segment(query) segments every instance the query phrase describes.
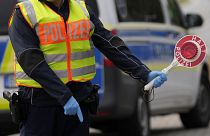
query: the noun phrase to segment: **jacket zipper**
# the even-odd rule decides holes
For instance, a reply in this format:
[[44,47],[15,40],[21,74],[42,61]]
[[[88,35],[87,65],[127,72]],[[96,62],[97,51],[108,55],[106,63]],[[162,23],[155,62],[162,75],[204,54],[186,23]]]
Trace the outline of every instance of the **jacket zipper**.
[[68,35],[67,22],[67,20],[66,22],[62,16],[61,17],[61,18],[65,26],[65,30],[66,34],[65,37],[66,37],[66,41],[67,55],[67,66],[68,80],[71,81],[72,80],[71,67],[70,60],[71,62],[71,46],[70,48],[71,44],[70,46],[70,40]]
[[[65,26],[65,30],[66,34],[65,32],[66,42],[67,56],[67,71],[68,75],[67,73],[68,79],[70,82],[72,79],[71,67],[70,63],[71,57],[71,52],[70,41],[69,43],[70,40],[68,35],[67,22],[68,21],[65,21],[64,17],[60,14],[56,12],[49,7],[49,10],[50,8],[53,12],[59,16],[60,16],[61,19]],[[70,14],[69,15],[70,17]]]

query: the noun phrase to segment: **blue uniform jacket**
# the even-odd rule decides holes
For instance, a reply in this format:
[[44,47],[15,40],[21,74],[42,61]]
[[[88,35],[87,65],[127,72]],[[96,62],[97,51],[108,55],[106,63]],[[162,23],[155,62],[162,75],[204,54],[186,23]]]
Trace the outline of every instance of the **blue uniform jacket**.
[[[56,100],[59,104],[64,105],[73,94],[78,101],[88,95],[84,90],[79,89],[76,91],[71,90],[70,84],[75,84],[73,83],[69,83],[66,85],[60,80],[46,62],[43,54],[39,48],[39,41],[38,37],[33,29],[31,28],[22,15],[19,7],[15,7],[13,22],[9,28],[9,34],[16,56],[18,62],[21,66],[26,74],[39,83],[43,88],[44,92],[52,98]],[[93,12],[87,4],[87,7],[90,15],[90,19],[95,26],[95,31],[92,37],[93,42],[95,47],[98,49],[110,60],[119,68],[134,78],[145,84],[147,81],[147,77],[150,70],[137,58],[131,53],[123,41],[119,37],[112,34],[109,30],[105,29],[103,25],[97,16]],[[68,0],[64,0],[63,6],[59,9],[50,2],[45,2],[49,7],[59,14],[65,19],[66,21],[69,15],[68,4]],[[26,90],[32,88],[24,87],[19,86],[21,90]],[[80,84],[77,85],[80,86]]]

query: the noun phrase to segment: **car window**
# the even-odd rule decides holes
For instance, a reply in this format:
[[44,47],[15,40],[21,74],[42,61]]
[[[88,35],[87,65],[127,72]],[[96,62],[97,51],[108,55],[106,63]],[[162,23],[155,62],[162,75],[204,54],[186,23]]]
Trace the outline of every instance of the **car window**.
[[184,26],[183,17],[180,9],[176,2],[173,0],[168,0],[168,7],[167,5],[168,9],[170,18],[172,24],[179,26],[185,27]]
[[0,9],[0,20],[1,18],[0,25],[0,35],[4,35],[8,34],[8,21],[11,15],[13,10],[16,3],[16,0],[1,0],[1,5],[2,5]]
[[97,16],[99,16],[99,12],[97,2],[96,0],[85,0],[85,1],[90,7]]
[[128,22],[132,21],[137,22],[135,21],[148,22],[164,22],[164,18],[163,13],[161,6],[161,4],[159,0],[115,0],[117,11],[118,17],[120,22]]

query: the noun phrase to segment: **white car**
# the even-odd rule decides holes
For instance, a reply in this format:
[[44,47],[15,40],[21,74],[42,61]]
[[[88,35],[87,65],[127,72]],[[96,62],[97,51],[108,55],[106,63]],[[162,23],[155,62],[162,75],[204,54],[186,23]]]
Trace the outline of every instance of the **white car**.
[[[98,74],[95,82],[101,84],[102,88],[100,91],[101,100],[100,107],[98,114],[93,121],[92,126],[106,131],[118,129],[121,134],[135,136],[148,136],[150,123],[149,119],[150,115],[162,115],[174,113],[179,113],[184,126],[188,128],[206,127],[209,123],[210,117],[209,63],[208,55],[204,62],[199,66],[193,69],[177,68],[168,74],[168,80],[161,88],[155,89],[155,95],[154,100],[150,103],[145,102],[142,96],[142,90],[143,86],[115,67],[112,63],[97,52]],[[173,59],[174,47],[177,41],[182,37],[189,34],[188,29],[201,26],[204,20],[199,15],[193,14],[189,14],[183,15],[176,0],[93,0],[86,0],[102,21],[107,28],[122,38],[133,53],[153,70],[161,70],[167,66]]]

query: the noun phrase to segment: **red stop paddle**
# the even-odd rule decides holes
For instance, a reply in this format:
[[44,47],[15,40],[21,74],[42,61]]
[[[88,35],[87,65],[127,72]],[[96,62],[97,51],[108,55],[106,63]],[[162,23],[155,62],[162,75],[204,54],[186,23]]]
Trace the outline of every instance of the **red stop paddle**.
[[[185,67],[190,68],[194,67],[202,63],[202,62],[205,58],[207,50],[206,46],[203,40],[197,36],[193,35],[186,35],[177,42],[174,51],[174,59],[170,65],[161,71],[166,74],[168,74],[169,71],[177,66],[181,66]],[[149,82],[144,88],[145,91],[148,91],[152,89],[153,88],[154,80],[160,77],[156,77],[156,78]]]

